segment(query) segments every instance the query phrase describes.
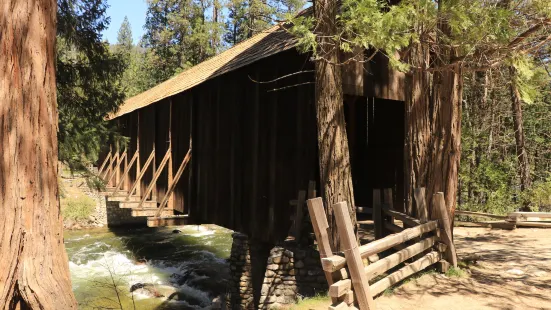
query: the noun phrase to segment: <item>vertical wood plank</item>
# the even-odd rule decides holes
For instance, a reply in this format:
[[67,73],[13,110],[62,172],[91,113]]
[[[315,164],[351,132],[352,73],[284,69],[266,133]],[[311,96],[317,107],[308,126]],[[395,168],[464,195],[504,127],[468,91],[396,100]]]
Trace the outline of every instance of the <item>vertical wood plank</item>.
[[[326,217],[322,198],[319,197],[307,200],[308,209],[317,243],[321,259],[329,257],[333,255],[330,244],[328,230],[329,226]],[[333,278],[331,273],[327,271],[324,271],[325,276],[329,286],[334,283]]]
[[429,218],[428,213],[428,208],[426,203],[425,188],[416,188],[414,191],[414,195],[417,211],[417,217],[422,223],[426,223],[427,222]]
[[308,199],[312,199],[315,198],[317,194],[316,189],[316,182],[311,180],[309,181],[308,190]]
[[383,222],[382,211],[381,198],[381,194],[379,189],[374,189],[373,192],[373,218],[375,233],[375,239],[379,239],[383,238],[383,227],[384,223]]
[[451,229],[451,223],[445,201],[444,194],[445,193],[439,192],[433,195],[433,203],[432,218],[439,221],[440,236],[441,242],[447,245],[445,256],[448,262],[455,267],[457,267],[457,257]]
[[[385,188],[383,191],[384,199],[384,203],[388,206],[390,210],[394,210],[393,197],[393,192],[391,188]],[[393,224],[394,224],[394,218],[390,216],[385,216],[385,220],[390,223]]]
[[302,224],[303,220],[303,211],[306,200],[306,191],[302,190],[298,192],[298,198],[297,202],[296,209],[294,224],[294,235],[296,239],[295,240],[300,243],[301,241]]
[[[165,193],[165,197],[168,192],[168,188],[170,188],[174,181],[173,170],[174,160],[173,162],[174,153],[174,149],[172,148],[173,144],[172,127],[172,123],[173,105],[172,98],[169,99],[168,132],[168,147],[171,153],[172,153],[169,159],[168,168],[168,180],[167,193]],[[171,191],[167,204],[169,209],[174,209],[174,198],[173,191]]]
[[336,219],[337,227],[344,252],[356,297],[360,310],[366,310],[375,309],[375,305],[372,296],[370,292],[368,279],[366,274],[364,271],[364,266],[354,232],[354,228],[350,219],[347,203],[345,202],[340,202],[333,205],[334,214]]

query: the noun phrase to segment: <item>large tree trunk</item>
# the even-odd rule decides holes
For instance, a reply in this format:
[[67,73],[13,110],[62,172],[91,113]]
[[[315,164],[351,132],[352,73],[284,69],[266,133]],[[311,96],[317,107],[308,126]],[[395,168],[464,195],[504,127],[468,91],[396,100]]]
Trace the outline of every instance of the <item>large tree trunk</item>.
[[319,58],[315,64],[315,92],[317,116],[318,140],[320,175],[320,184],[322,191],[330,228],[333,250],[339,249],[338,232],[333,214],[332,205],[338,202],[347,201],[353,226],[356,227],[356,218],[353,189],[348,142],[345,123],[341,68],[337,66],[339,49],[334,47],[330,39],[332,35],[336,34],[336,0],[316,0],[314,4],[315,15],[317,22],[316,33],[320,36],[319,45]]
[[[432,210],[432,196],[438,192],[443,192],[451,220],[453,218],[456,206],[458,187],[458,178],[461,150],[461,118],[463,83],[461,68],[459,64],[449,67],[455,52],[446,42],[441,42],[440,36],[436,35],[437,43],[429,48],[419,44],[415,44],[410,48],[409,61],[413,67],[413,73],[408,75],[406,93],[406,151],[404,155],[406,164],[406,206],[409,213],[416,214],[411,201],[414,187],[426,187],[426,200],[429,206],[429,211]],[[441,33],[450,35],[450,30],[444,19],[437,25]],[[430,86],[430,74],[428,69],[435,69],[432,74],[432,86]],[[423,27],[419,24],[418,32],[423,34]],[[423,40],[419,42],[430,42],[431,40]],[[438,1],[439,10],[442,4]]]
[[463,80],[460,65],[453,66],[453,71],[438,72],[433,76],[434,90],[433,96],[434,118],[432,130],[431,156],[429,160],[429,180],[427,190],[428,198],[438,192],[443,192],[450,215],[453,222],[456,205],[458,185],[459,168],[461,153],[461,117],[463,85]]
[[56,33],[56,0],[3,0],[0,5],[0,151],[0,309],[76,309],[76,302],[72,292],[68,266],[68,259],[64,248],[62,222],[58,197],[57,164],[57,116],[54,54]]
[[427,187],[428,177],[428,161],[430,153],[431,129],[431,120],[432,114],[431,110],[429,74],[420,68],[425,69],[429,67],[429,51],[427,46],[419,43],[412,43],[408,57],[408,62],[413,66],[420,69],[414,70],[406,76],[406,92],[405,134],[406,140],[404,153],[405,159],[405,201],[406,213],[412,216],[418,216],[418,212],[413,201],[414,188]]
[[[510,87],[512,106],[513,122],[515,134],[516,150],[519,168],[520,186],[522,192],[531,186],[531,182],[529,161],[525,146],[525,138],[523,128],[522,98],[516,83],[516,70],[512,67],[510,67],[511,82]],[[531,210],[525,205],[523,209],[527,211]]]

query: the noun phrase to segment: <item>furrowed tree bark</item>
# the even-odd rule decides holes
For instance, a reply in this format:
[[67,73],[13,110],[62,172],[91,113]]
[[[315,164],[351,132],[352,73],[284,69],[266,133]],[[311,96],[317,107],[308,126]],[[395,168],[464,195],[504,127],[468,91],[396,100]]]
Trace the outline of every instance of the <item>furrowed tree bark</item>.
[[0,202],[0,309],[76,309],[76,302],[72,292],[68,266],[68,260],[63,241],[63,230],[58,197],[57,168],[57,115],[55,72],[56,0],[2,0],[0,6]]
[[[413,197],[415,188],[427,187],[428,175],[428,158],[430,154],[431,124],[431,117],[430,90],[429,75],[426,71],[418,70],[414,70],[406,75],[406,101],[405,126],[406,130],[405,134],[406,140],[404,153],[405,155],[405,201],[406,213],[412,216],[417,216],[418,212],[414,203]],[[408,57],[408,63],[417,68],[428,68],[429,64],[429,51],[428,46],[417,43],[412,43]]]
[[[531,186],[530,167],[528,156],[525,146],[525,137],[523,129],[523,123],[522,100],[520,92],[516,83],[516,71],[514,67],[509,67],[511,79],[510,89],[512,105],[513,123],[515,133],[516,151],[519,168],[518,169],[520,180],[520,187],[521,191],[524,191]],[[522,210],[529,211],[531,210],[528,206],[524,206]]]
[[340,248],[338,233],[332,207],[336,202],[347,201],[353,227],[357,231],[357,226],[348,143],[345,122],[341,69],[338,65],[338,54],[339,50],[331,40],[331,36],[337,33],[336,18],[337,7],[336,0],[315,0],[314,5],[314,12],[317,23],[315,31],[318,36],[318,58],[315,63],[315,93],[317,117],[318,141],[320,176],[320,183],[329,224],[333,251]]

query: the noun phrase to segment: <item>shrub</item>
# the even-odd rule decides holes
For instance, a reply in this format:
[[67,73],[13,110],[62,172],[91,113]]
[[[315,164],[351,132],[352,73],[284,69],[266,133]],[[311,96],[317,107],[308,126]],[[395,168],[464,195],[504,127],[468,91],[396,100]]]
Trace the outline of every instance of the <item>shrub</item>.
[[62,203],[62,209],[61,207],[62,214],[65,219],[80,220],[86,220],[89,216],[93,214],[95,207],[95,202],[90,198],[86,196],[79,196],[81,197],[64,199]]

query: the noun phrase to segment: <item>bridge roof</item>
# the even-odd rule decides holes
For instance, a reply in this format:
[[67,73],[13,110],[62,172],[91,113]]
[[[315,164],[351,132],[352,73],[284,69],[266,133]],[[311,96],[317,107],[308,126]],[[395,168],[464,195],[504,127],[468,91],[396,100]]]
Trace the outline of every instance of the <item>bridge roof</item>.
[[211,58],[190,68],[170,79],[142,93],[128,99],[121,105],[118,111],[107,118],[114,119],[121,116],[155,103],[161,100],[185,91],[213,78],[238,69],[259,60],[292,48],[296,45],[297,41],[295,37],[286,31],[282,25],[276,25],[254,36]]

